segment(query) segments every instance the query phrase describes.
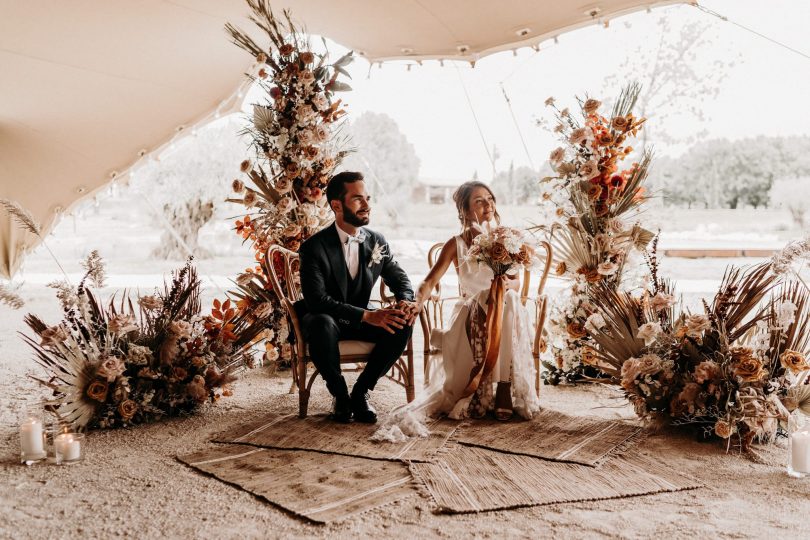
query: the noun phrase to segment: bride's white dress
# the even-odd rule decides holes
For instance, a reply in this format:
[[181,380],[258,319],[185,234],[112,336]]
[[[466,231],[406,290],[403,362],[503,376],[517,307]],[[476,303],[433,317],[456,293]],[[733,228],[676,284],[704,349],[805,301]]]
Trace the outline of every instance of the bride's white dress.
[[455,419],[482,416],[493,409],[494,386],[499,381],[510,381],[514,412],[527,420],[539,409],[539,400],[534,388],[535,368],[531,350],[533,335],[526,310],[515,291],[509,289],[504,296],[504,303],[501,338],[498,361],[490,374],[472,395],[464,397],[463,393],[471,378],[471,374],[484,360],[486,345],[486,305],[493,274],[489,267],[467,260],[467,246],[460,235],[454,238],[457,247],[458,275],[461,298],[454,308],[446,330],[435,330],[431,336],[432,345],[442,350],[440,364],[434,361],[430,379],[431,383],[415,401],[395,410],[386,418],[373,438],[379,440],[401,440],[408,436],[424,436],[429,434],[425,424],[426,416],[438,416],[444,414]]

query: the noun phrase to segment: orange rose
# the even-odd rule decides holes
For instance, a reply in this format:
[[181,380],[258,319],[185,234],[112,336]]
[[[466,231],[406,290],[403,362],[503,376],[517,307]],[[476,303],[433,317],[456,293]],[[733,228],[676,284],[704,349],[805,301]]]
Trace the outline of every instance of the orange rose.
[[498,242],[492,245],[489,251],[489,254],[493,261],[497,263],[507,263],[510,259],[510,255],[506,248],[503,244]]
[[622,116],[618,116],[612,119],[612,127],[618,130],[622,130],[622,131],[626,130],[629,126],[629,122],[627,118]]
[[763,365],[761,360],[754,355],[752,350],[746,347],[736,347],[731,349],[731,355],[734,368],[734,373],[746,382],[755,382],[760,380],[768,374]]
[[572,322],[567,325],[566,329],[570,337],[574,339],[579,339],[585,337],[587,334],[582,324],[576,322]]
[[94,400],[101,402],[104,402],[106,398],[108,390],[108,384],[106,381],[94,380],[88,387],[86,391],[87,396]]
[[810,368],[805,357],[802,353],[787,349],[780,356],[780,362],[783,367],[790,370],[795,374],[810,369]]
[[598,282],[603,279],[603,275],[599,273],[597,269],[589,269],[584,273],[585,278],[588,283],[594,283]]
[[595,184],[591,184],[587,190],[587,195],[589,199],[593,201],[598,200],[603,190],[602,186]]
[[310,64],[314,62],[314,54],[310,52],[302,52],[299,57],[301,61],[305,64]]
[[121,417],[126,421],[130,420],[134,416],[138,409],[138,405],[132,400],[128,399],[119,404],[118,411]]
[[595,366],[597,362],[597,355],[595,350],[590,347],[586,346],[582,348],[581,355],[581,359],[582,363],[586,365]]
[[279,49],[279,53],[284,56],[287,56],[291,54],[294,50],[294,49],[293,45],[289,44],[283,44]]

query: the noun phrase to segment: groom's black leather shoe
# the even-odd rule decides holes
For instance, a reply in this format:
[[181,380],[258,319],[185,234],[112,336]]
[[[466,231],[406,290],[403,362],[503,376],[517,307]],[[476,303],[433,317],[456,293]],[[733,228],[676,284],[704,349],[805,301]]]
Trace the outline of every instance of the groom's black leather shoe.
[[332,420],[339,423],[350,423],[352,416],[352,399],[347,395],[346,395],[335,398],[334,410],[331,416]]
[[375,409],[368,403],[368,392],[353,391],[351,397],[351,405],[352,411],[355,421],[365,423],[377,423],[377,415]]

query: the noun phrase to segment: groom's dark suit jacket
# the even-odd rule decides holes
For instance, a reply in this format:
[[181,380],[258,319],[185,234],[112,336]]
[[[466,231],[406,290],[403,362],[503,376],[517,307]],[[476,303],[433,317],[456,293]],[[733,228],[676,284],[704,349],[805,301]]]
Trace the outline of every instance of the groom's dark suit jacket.
[[[296,303],[295,308],[300,318],[309,313],[330,315],[342,328],[359,328],[364,310],[368,307],[370,296],[375,284],[380,277],[398,300],[413,300],[414,293],[407,275],[393,258],[387,243],[382,235],[367,228],[361,228],[366,238],[359,246],[359,264],[357,277],[353,281],[349,274],[336,224],[333,223],[306,240],[299,248],[301,289],[303,294],[303,300]],[[382,249],[384,254],[381,260],[376,263],[372,260],[372,254],[376,246]]]

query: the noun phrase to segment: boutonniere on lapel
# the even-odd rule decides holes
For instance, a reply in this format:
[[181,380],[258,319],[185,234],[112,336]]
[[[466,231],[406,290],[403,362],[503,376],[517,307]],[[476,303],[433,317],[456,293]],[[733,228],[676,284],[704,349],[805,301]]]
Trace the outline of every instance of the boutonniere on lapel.
[[389,255],[388,250],[388,246],[379,244],[380,243],[375,242],[375,245],[370,255],[370,260],[368,264],[368,267],[382,262],[383,258]]

